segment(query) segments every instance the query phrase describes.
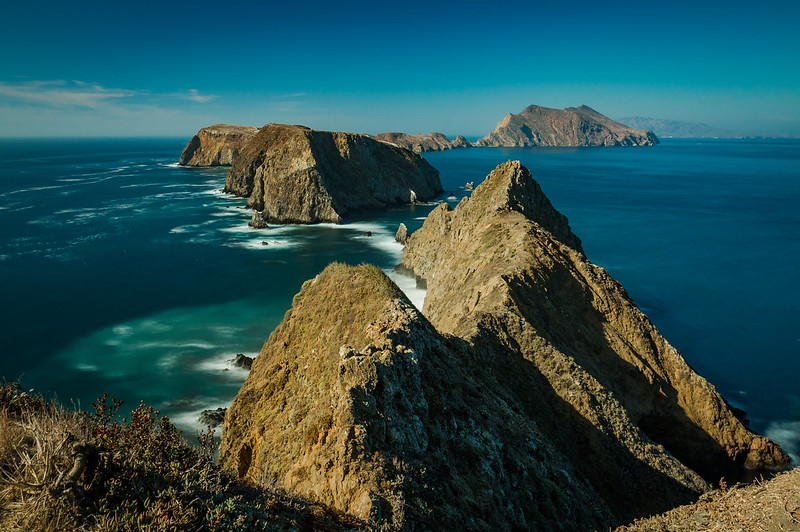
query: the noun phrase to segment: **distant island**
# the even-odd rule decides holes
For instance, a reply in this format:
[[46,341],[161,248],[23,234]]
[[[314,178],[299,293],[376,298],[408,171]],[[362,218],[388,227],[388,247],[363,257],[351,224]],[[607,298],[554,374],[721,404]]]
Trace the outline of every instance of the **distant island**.
[[418,153],[437,151],[443,151],[458,148],[467,148],[475,146],[471,142],[461,135],[459,135],[451,142],[444,134],[437,132],[425,134],[417,134],[413,135],[405,133],[393,132],[375,134],[376,139],[403,147]]
[[652,146],[659,142],[654,132],[635,129],[616,122],[587,106],[572,107],[561,110],[532,105],[522,110],[519,114],[508,114],[499,122],[494,131],[476,142],[478,147],[534,147],[538,146],[555,147],[624,146]]

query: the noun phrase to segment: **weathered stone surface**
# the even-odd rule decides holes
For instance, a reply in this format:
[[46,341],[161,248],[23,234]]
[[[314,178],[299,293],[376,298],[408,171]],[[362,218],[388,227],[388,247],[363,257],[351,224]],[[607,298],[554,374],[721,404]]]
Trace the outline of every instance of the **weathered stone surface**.
[[422,133],[413,135],[405,133],[393,132],[375,134],[376,139],[403,147],[417,153],[421,153],[435,151],[443,151],[458,148],[464,148],[473,147],[473,144],[459,134],[454,141],[450,141],[444,134],[438,132],[423,134]]
[[395,240],[401,244],[405,244],[409,236],[408,230],[405,224],[401,223],[399,226],[395,236]]
[[223,124],[218,124],[200,130],[187,144],[182,152],[179,162],[180,165],[189,166],[230,166],[242,149],[258,132],[258,128]]
[[408,204],[412,195],[424,201],[435,198],[442,190],[437,171],[420,156],[402,148],[378,141],[366,135],[312,130],[301,126],[269,124],[262,128],[241,153],[228,172],[224,191],[249,197],[248,206],[262,212],[263,221],[270,223],[307,223],[330,222],[339,223],[353,210],[379,208],[392,204]]
[[293,493],[322,502],[370,522],[376,530],[607,529],[612,519],[591,487],[540,434],[539,428],[508,402],[510,398],[474,364],[466,343],[440,336],[388,278],[376,267],[333,264],[304,286],[254,362],[253,369],[226,415],[219,458],[225,467],[254,482],[279,486]]
[[658,143],[658,139],[652,132],[633,129],[612,120],[587,106],[573,107],[561,110],[532,105],[515,115],[510,113],[500,121],[493,132],[476,142],[476,146],[501,147],[565,146],[651,146]]
[[[683,464],[713,481],[743,466],[779,468],[788,464],[788,457],[772,442],[745,429],[711,384],[695,373],[631,300],[623,288],[602,269],[589,262],[563,216],[554,210],[526,168],[511,160],[495,169],[454,211],[445,203],[436,208],[406,243],[402,264],[428,281],[424,312],[437,330],[463,338],[477,349],[476,362],[507,377],[498,381],[587,478],[619,517],[655,511],[658,504],[674,505],[687,495],[685,489],[700,491],[703,485]],[[509,359],[519,355],[512,368]]]

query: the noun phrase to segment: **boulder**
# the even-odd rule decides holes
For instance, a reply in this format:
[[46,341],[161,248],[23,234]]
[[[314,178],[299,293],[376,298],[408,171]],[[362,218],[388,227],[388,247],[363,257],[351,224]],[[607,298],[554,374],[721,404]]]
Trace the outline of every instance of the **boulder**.
[[396,241],[402,244],[405,244],[409,236],[409,234],[406,225],[401,222],[396,233],[395,238]]

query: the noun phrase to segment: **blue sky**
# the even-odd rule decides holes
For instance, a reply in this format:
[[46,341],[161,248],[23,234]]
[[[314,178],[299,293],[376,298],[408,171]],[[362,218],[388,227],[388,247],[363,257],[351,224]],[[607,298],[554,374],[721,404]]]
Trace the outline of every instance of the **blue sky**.
[[506,114],[533,104],[559,108],[586,104],[613,118],[633,115],[708,123],[712,126],[800,137],[800,0],[629,2],[539,1],[515,2],[337,2],[188,2],[154,1],[122,2],[30,0],[5,4],[0,45],[0,136],[189,136],[201,127],[221,122],[259,126],[268,122],[301,123],[315,128],[376,133],[382,131],[431,132],[483,136]]

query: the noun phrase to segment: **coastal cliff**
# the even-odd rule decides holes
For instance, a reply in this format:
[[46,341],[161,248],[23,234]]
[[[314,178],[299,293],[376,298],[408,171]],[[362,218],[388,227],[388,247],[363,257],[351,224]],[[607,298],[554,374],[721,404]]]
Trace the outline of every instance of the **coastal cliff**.
[[587,106],[573,107],[562,110],[532,105],[522,110],[519,114],[509,114],[498,123],[494,131],[476,142],[477,147],[521,147],[544,146],[556,147],[617,146],[651,146],[658,143],[658,139],[652,132],[633,129],[610,119]]
[[406,204],[433,199],[443,191],[437,171],[420,156],[408,150],[375,140],[367,135],[313,130],[302,126],[266,124],[244,148],[229,170],[224,191],[249,198],[248,206],[261,212],[261,219],[267,223],[297,223],[340,222],[353,210],[379,208],[394,204]]
[[180,155],[179,164],[185,166],[230,166],[242,149],[258,132],[258,128],[223,124],[218,124],[201,129],[187,144]]
[[405,133],[393,132],[375,134],[376,139],[397,145],[413,151],[417,153],[421,153],[435,151],[444,151],[457,148],[464,148],[473,147],[473,144],[461,135],[458,135],[455,140],[451,141],[443,134],[437,132],[426,134],[417,134],[413,135]]

